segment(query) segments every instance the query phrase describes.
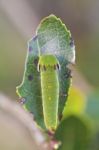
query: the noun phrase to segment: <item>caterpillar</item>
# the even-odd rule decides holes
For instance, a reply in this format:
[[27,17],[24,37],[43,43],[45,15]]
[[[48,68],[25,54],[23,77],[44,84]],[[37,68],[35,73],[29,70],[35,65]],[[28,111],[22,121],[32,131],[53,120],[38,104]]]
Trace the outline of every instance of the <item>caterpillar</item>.
[[45,125],[48,130],[53,131],[57,128],[58,122],[58,111],[59,95],[59,84],[58,75],[58,71],[60,67],[59,63],[57,59],[54,55],[44,55],[40,56],[38,64],[38,71],[40,71],[41,77],[41,83],[42,101],[43,109],[44,119]]

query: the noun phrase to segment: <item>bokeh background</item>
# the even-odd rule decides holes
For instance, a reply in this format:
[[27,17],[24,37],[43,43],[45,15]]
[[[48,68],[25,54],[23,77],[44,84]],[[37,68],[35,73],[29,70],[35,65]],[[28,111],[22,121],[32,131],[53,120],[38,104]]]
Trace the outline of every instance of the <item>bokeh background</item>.
[[[97,137],[96,144],[99,140],[99,0],[40,0],[0,0],[0,102],[3,95],[3,100],[8,98],[17,101],[18,97],[16,94],[16,86],[20,84],[23,78],[24,66],[27,50],[27,42],[31,37],[35,35],[36,28],[41,20],[43,18],[51,14],[55,14],[56,16],[60,17],[67,27],[71,32],[75,42],[76,50],[76,65],[72,66],[73,74],[73,87],[70,91],[70,94],[67,106],[64,111],[64,115],[65,117],[68,113],[72,113],[77,115],[83,112],[84,116],[91,118],[94,123],[94,129],[97,130]],[[94,150],[99,150],[99,144],[98,147]]]

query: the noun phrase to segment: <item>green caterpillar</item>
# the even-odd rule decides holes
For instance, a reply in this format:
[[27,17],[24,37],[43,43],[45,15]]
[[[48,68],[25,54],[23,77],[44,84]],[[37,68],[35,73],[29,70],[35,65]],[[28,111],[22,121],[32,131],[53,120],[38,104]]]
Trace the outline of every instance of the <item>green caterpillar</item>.
[[58,111],[59,95],[59,83],[57,70],[59,70],[59,66],[60,66],[58,61],[56,57],[52,55],[41,55],[38,64],[38,70],[40,71],[41,75],[41,81],[42,97],[43,108],[44,120],[47,130],[48,129],[52,131],[56,129],[57,128],[58,120]]

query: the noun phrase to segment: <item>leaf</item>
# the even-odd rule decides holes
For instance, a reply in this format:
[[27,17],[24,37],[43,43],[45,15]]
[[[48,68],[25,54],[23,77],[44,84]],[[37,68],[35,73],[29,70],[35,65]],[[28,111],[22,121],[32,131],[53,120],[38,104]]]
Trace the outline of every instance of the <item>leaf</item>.
[[75,49],[74,42],[71,36],[71,34],[69,30],[68,31],[65,25],[64,25],[60,19],[53,15],[50,15],[42,20],[37,30],[38,40],[39,51],[40,55],[50,54],[54,55],[58,58],[61,68],[61,69],[59,72],[59,83],[60,87],[59,104],[59,116],[60,120],[62,118],[62,114],[64,107],[66,101],[68,96],[68,92],[71,82],[71,70],[66,66],[70,63],[74,63],[75,59]]
[[40,74],[37,70],[38,58],[39,60],[38,53],[38,49],[37,42],[36,38],[38,37],[35,37],[29,41],[28,46],[28,52],[26,60],[24,76],[23,75],[23,80],[21,85],[17,87],[17,93],[20,97],[21,99],[25,100],[24,104],[23,105],[26,109],[27,110],[32,113],[33,113],[34,120],[35,120],[40,127],[45,128],[43,116],[43,111],[42,104],[41,91]]
[[89,143],[90,139],[89,134],[90,136],[89,131],[89,130],[85,122],[84,122],[79,118],[75,116],[71,115],[73,116],[69,116],[68,118],[65,118],[65,120],[63,120],[57,129],[55,135],[55,139],[61,142],[61,144],[59,148],[59,150],[88,150]]
[[43,55],[50,54],[54,55],[58,58],[61,68],[58,75],[59,75],[60,92],[59,95],[59,118],[61,119],[62,114],[66,100],[67,100],[68,92],[70,86],[71,80],[71,72],[69,68],[66,66],[70,63],[74,63],[75,59],[75,47],[70,32],[61,21],[60,19],[53,15],[51,15],[42,20],[37,30],[37,35],[33,39],[29,41],[28,55],[26,61],[25,70],[22,84],[18,87],[17,88],[17,92],[19,96],[25,100],[24,106],[29,112],[33,113],[34,117],[34,118],[37,123],[41,128],[45,129],[44,121],[43,116],[42,99],[41,90],[41,86],[40,75],[37,70],[37,65],[39,57],[39,55]]
[[63,116],[63,113],[64,107],[67,105],[65,104],[68,97],[69,88],[71,84],[71,70],[65,66],[67,65],[65,61],[64,62],[63,64],[62,62],[61,69],[59,72],[59,83],[60,87],[59,98],[59,107],[58,112],[59,116],[59,120],[61,120]]

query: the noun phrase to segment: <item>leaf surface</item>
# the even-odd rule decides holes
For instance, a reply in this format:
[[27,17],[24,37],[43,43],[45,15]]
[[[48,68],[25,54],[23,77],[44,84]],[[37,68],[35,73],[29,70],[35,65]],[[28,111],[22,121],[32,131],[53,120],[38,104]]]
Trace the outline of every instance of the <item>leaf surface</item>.
[[26,109],[30,112],[33,113],[34,117],[35,120],[40,127],[44,129],[45,128],[43,114],[42,100],[41,89],[41,83],[40,74],[37,70],[37,66],[39,58],[40,55],[44,55],[51,54],[56,56],[59,61],[61,69],[60,70],[58,75],[59,77],[60,92],[59,93],[59,116],[60,120],[62,117],[62,113],[68,96],[68,92],[71,82],[71,72],[69,68],[66,66],[70,63],[74,63],[75,59],[75,48],[74,43],[72,39],[70,31],[65,26],[60,19],[53,15],[50,15],[42,20],[38,28],[37,27],[36,37],[35,37],[29,41],[28,46],[28,51],[25,65],[25,69],[22,83],[21,85],[17,87],[17,92],[21,99],[22,98],[23,98],[24,104],[23,104]]
[[37,39],[36,41],[37,37],[35,37],[29,41],[28,46],[28,51],[26,61],[24,74],[22,83],[21,85],[17,87],[17,92],[20,97],[23,101],[23,105],[26,109],[27,110],[33,114],[34,119],[41,128],[45,128],[43,116],[43,111],[42,104],[41,91],[40,74],[37,70],[38,58],[39,60],[38,53]]
[[88,150],[89,142],[90,137],[89,136],[90,134],[88,133],[90,133],[88,128],[85,122],[75,116],[71,115],[73,116],[69,116],[69,117],[64,119],[59,126],[56,131],[55,136],[56,140],[60,141],[61,143],[60,148],[59,146],[59,150],[67,150],[65,149],[70,150]]

